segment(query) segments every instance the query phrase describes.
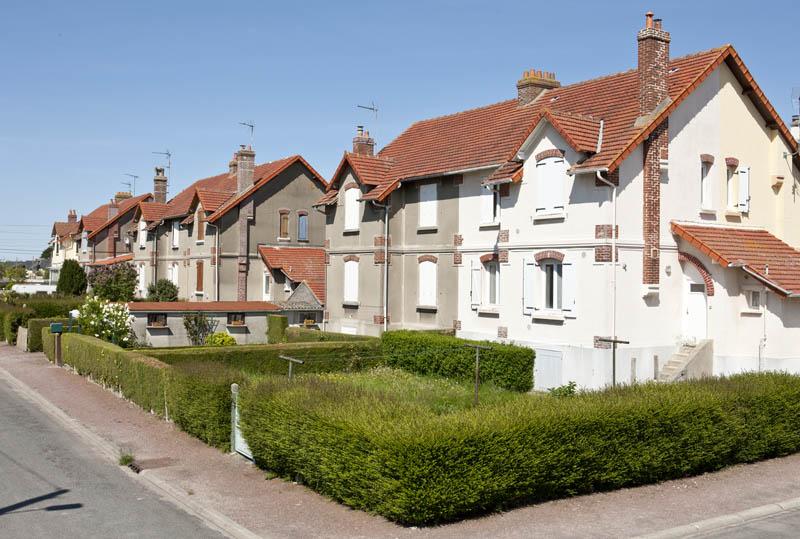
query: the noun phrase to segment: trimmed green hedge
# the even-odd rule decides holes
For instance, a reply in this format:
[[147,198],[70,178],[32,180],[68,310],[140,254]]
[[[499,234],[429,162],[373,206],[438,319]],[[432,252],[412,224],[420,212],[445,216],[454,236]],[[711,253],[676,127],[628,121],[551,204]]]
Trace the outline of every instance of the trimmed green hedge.
[[40,332],[42,345],[42,350],[45,355],[50,362],[55,362],[55,348],[55,339],[54,335],[50,333],[49,327],[43,327]]
[[302,481],[308,486],[351,507],[367,510],[408,525],[434,524],[531,502],[661,481],[715,470],[731,464],[784,455],[800,450],[800,377],[777,373],[753,374],[675,384],[650,384],[560,398],[543,395],[521,394],[510,400],[442,414],[415,401],[395,398],[390,394],[311,376],[290,382],[273,377],[245,387],[240,398],[242,430],[259,466]]
[[12,345],[16,344],[17,332],[19,326],[23,326],[26,324],[28,319],[34,316],[33,311],[28,308],[17,308],[6,312],[5,312],[3,320],[3,333],[6,342]]
[[27,327],[28,320],[34,318],[46,318],[67,317],[70,311],[81,306],[83,302],[82,298],[69,297],[65,298],[35,297],[16,298],[12,304],[4,304],[2,326],[3,337],[10,344],[16,344],[17,330],[19,326]]
[[290,327],[286,329],[285,335],[286,341],[290,343],[305,342],[331,342],[354,341],[377,340],[377,337],[353,335],[323,331],[299,327]]
[[270,345],[245,345],[230,347],[151,348],[140,351],[169,364],[176,365],[186,362],[199,361],[221,362],[251,375],[272,374],[286,375],[288,371],[288,362],[278,358],[281,354],[304,360],[305,364],[293,366],[293,370],[296,374],[364,370],[382,364],[380,345],[378,340],[368,341],[329,343],[305,343]]
[[288,326],[288,318],[283,315],[268,315],[267,320],[268,327],[267,330],[267,342],[270,344],[276,344],[286,342],[286,330]]
[[69,318],[33,318],[28,320],[27,324],[28,332],[28,338],[27,347],[29,352],[40,352],[43,350],[42,335],[42,329],[47,328],[48,332],[51,323],[60,323],[64,324],[64,329],[66,332],[69,322]]
[[431,332],[409,331],[408,330],[385,332],[382,337],[382,349],[387,365],[423,375],[434,375],[466,380],[474,378],[475,350],[464,346],[466,344],[478,344],[489,347],[489,350],[481,350],[481,379],[493,383],[499,387],[516,391],[530,391],[533,386],[534,349],[526,347],[482,341],[471,341]]

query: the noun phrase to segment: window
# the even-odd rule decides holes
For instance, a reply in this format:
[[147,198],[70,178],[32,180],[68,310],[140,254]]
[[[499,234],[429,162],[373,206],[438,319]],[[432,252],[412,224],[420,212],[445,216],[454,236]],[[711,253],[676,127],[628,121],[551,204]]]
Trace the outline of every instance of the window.
[[179,239],[180,223],[177,219],[172,221],[171,236],[171,246],[174,250],[179,248]]
[[87,231],[83,231],[81,235],[81,242],[82,252],[85,253],[87,252],[88,242],[88,235]]
[[344,292],[343,296],[345,304],[346,303],[358,304],[358,261],[354,260],[349,260],[344,263]]
[[227,325],[232,326],[245,326],[245,313],[228,313],[227,318]]
[[196,228],[197,229],[196,240],[198,242],[203,242],[205,238],[205,224],[206,220],[205,217],[205,213],[202,207],[198,207],[195,218]]
[[484,274],[485,272],[484,283],[483,298],[482,305],[495,306],[499,304],[499,288],[500,284],[499,265],[497,261],[492,261],[484,264]]
[[147,326],[153,328],[162,328],[167,327],[167,317],[166,313],[147,313]]
[[140,249],[144,249],[146,247],[147,233],[147,224],[144,219],[140,219],[138,229],[138,241]]
[[144,265],[137,265],[138,273],[138,288],[140,296],[144,297],[146,294],[146,269]]
[[56,255],[58,255],[60,250],[60,243],[58,239],[58,236],[54,236],[54,244],[55,248],[54,251]]
[[345,197],[345,222],[344,227],[345,231],[355,231],[359,229],[360,214],[359,216],[360,204],[359,200],[360,192],[359,188],[350,188],[345,190],[344,199]]
[[284,281],[284,293],[289,294],[293,291],[292,285],[292,280],[285,276]]
[[543,308],[550,310],[562,310],[562,263],[555,261],[549,261],[541,264],[541,267],[544,272],[544,301]]
[[169,278],[172,283],[177,287],[179,286],[179,265],[176,261],[170,264],[169,273]]
[[733,168],[729,167],[727,170],[727,205],[728,209],[733,210],[737,209],[738,200],[736,191],[735,178],[736,180],[735,171]]
[[535,215],[558,215],[563,213],[565,209],[565,200],[567,173],[567,165],[565,159],[558,157],[552,157],[536,162],[536,184]]
[[271,274],[269,270],[265,270],[263,274],[262,288],[263,292],[263,300],[267,301],[271,300]]
[[419,218],[418,225],[420,228],[427,227],[437,227],[437,184],[433,183],[428,183],[419,185]]
[[480,194],[481,216],[481,224],[494,224],[499,221],[500,205],[500,200],[499,191],[493,187],[483,188],[482,186]]
[[711,195],[711,179],[709,176],[711,164],[707,162],[701,162],[700,181],[700,186],[701,196],[700,205],[701,209],[708,209],[712,208]]
[[289,210],[280,210],[279,219],[279,239],[289,239]]
[[203,292],[204,264],[203,261],[196,261],[196,285],[195,290],[198,294]]
[[760,290],[746,290],[746,296],[749,309],[755,311],[760,311],[762,306],[762,299]]
[[524,259],[522,296],[523,314],[532,315],[534,319],[558,320],[577,317],[577,310],[576,291],[578,284],[576,273],[576,265],[559,258],[544,258],[537,262],[534,258]]
[[298,214],[298,241],[308,241],[308,215],[303,212]]
[[425,260],[419,263],[418,278],[418,305],[425,307],[433,307],[437,306],[437,263],[430,260]]

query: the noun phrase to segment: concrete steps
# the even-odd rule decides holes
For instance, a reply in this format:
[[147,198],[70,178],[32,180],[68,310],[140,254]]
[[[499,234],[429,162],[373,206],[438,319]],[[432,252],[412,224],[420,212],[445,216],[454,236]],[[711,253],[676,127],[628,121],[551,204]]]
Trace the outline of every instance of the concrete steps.
[[699,350],[703,348],[709,341],[702,341],[700,342],[686,342],[681,344],[679,348],[664,365],[659,372],[657,380],[660,382],[670,382],[682,380],[686,378],[687,370],[688,366],[696,356]]

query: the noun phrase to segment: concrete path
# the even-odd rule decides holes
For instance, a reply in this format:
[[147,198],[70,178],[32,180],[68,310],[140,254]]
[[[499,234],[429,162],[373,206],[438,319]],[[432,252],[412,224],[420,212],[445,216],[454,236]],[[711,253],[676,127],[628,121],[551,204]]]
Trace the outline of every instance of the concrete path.
[[94,449],[69,432],[12,388],[7,381],[0,380],[0,483],[0,535],[9,538],[45,537],[86,538],[126,537],[157,538],[166,537],[191,539],[223,536],[208,528],[200,519],[190,516],[171,503],[163,500],[135,481],[118,466],[99,455]]
[[98,438],[134,454],[145,467],[143,475],[170,487],[173,494],[181,500],[190,500],[193,508],[207,508],[258,535],[268,537],[396,537],[435,538],[492,537],[506,538],[555,537],[628,537],[651,534],[703,520],[800,497],[800,455],[731,468],[716,473],[637,488],[554,501],[439,527],[418,529],[401,527],[375,516],[352,510],[324,498],[304,487],[276,479],[267,480],[262,472],[240,457],[221,453],[67,370],[51,366],[41,354],[27,354],[0,344],[0,376],[10,376],[57,407]]

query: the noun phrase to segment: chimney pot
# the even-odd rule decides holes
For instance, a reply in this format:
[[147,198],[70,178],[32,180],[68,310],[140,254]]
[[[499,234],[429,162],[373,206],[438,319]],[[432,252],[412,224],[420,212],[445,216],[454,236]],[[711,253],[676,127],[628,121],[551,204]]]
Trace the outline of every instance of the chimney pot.
[[646,14],[646,23],[645,28],[649,29],[653,27],[653,17],[654,15],[652,11],[648,11]]
[[375,141],[370,136],[368,131],[364,129],[364,126],[360,125],[357,128],[357,133],[353,140],[352,152],[356,154],[363,155],[373,156],[374,154]]
[[535,100],[543,91],[554,88],[560,87],[560,83],[556,78],[555,72],[531,69],[523,72],[523,77],[517,82],[518,96],[518,105],[523,106],[528,104]]

